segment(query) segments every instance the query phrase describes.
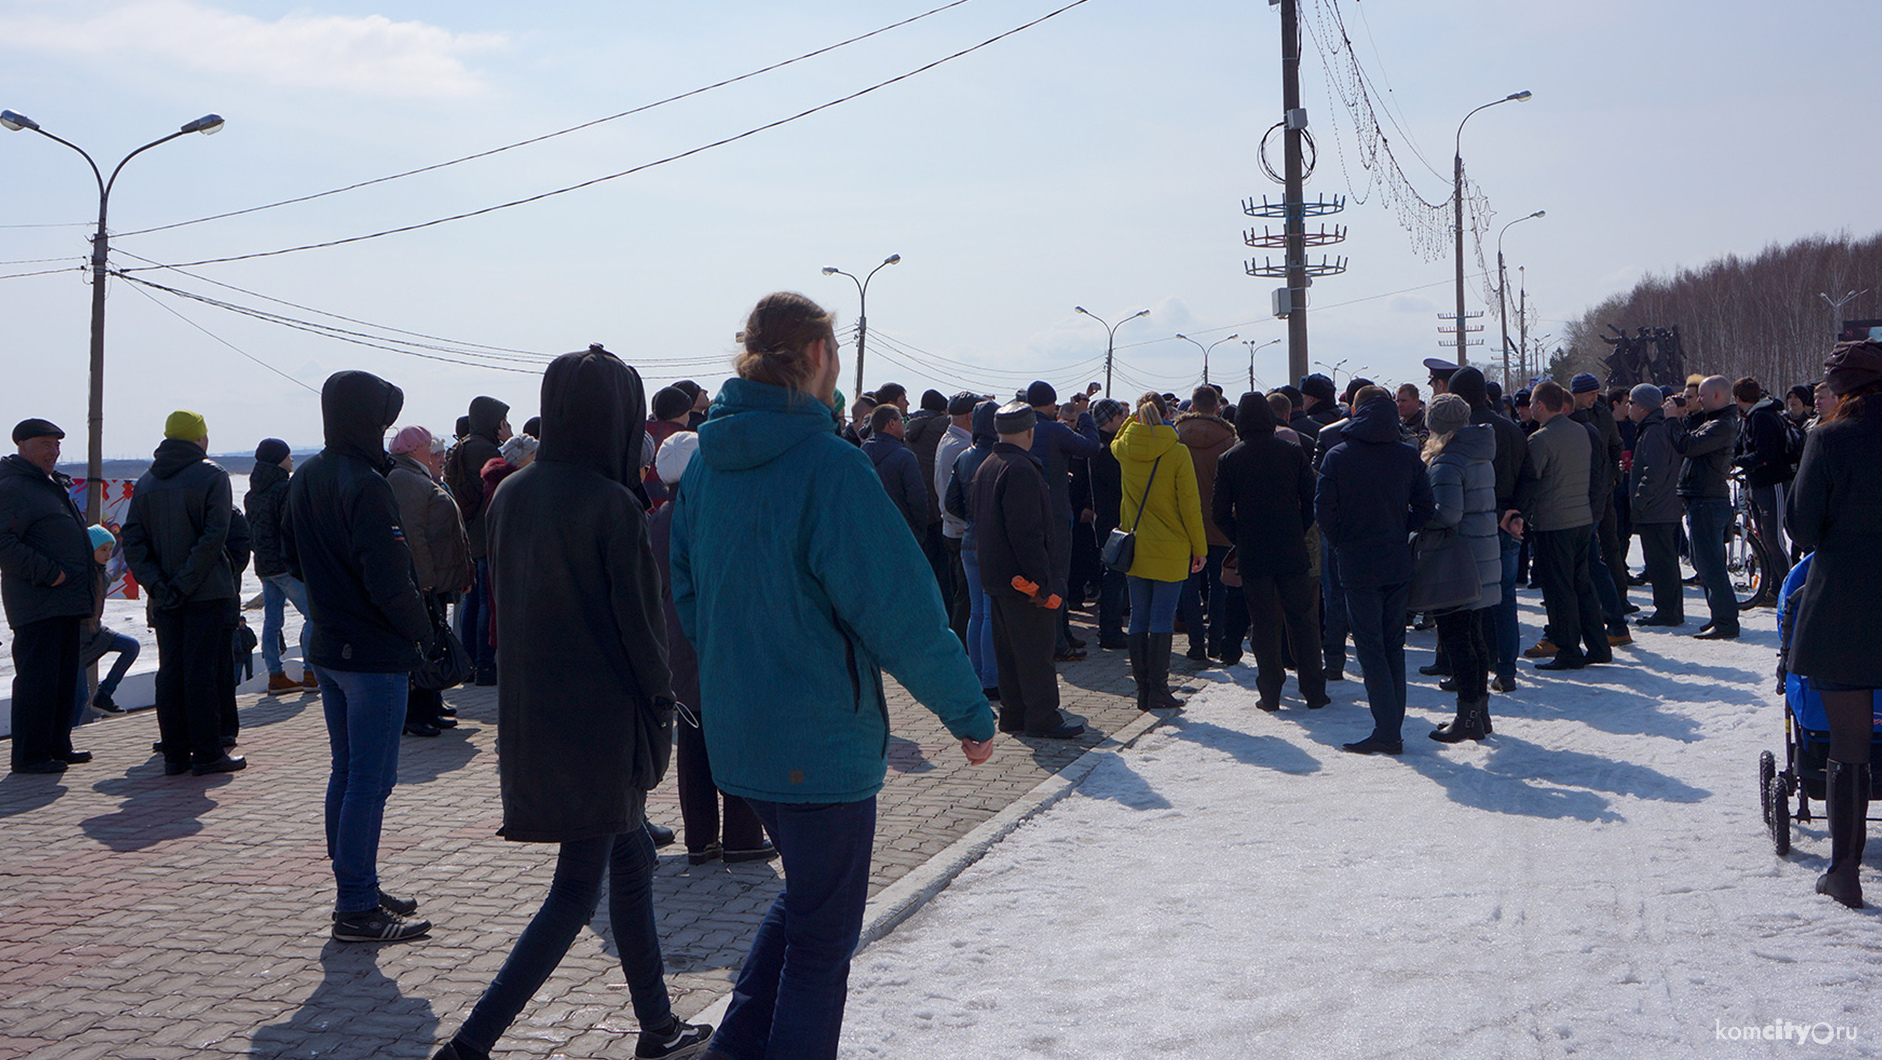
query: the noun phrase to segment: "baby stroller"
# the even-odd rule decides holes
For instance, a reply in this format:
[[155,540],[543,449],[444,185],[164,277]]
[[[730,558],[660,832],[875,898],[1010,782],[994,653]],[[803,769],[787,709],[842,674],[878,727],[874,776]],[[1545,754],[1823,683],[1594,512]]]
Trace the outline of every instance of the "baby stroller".
[[[1821,695],[1810,687],[1809,678],[1788,672],[1787,659],[1798,600],[1812,557],[1807,554],[1787,576],[1781,590],[1778,615],[1780,642],[1778,674],[1780,692],[1785,696],[1785,767],[1779,771],[1773,752],[1763,751],[1759,759],[1759,778],[1762,813],[1777,855],[1785,856],[1791,848],[1791,821],[1813,821],[1810,799],[1824,800],[1829,727]],[[1878,692],[1875,701],[1875,738],[1882,738],[1882,692]],[[1876,780],[1876,767],[1882,764],[1882,755],[1872,754],[1870,781],[1872,794],[1882,787]],[[1788,807],[1791,795],[1798,797],[1794,816]]]

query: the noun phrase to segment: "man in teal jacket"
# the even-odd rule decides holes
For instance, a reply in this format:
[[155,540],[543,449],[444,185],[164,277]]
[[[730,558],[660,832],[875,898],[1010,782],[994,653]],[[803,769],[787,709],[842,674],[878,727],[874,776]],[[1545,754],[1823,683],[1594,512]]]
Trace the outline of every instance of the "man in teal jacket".
[[802,295],[777,294],[760,301],[746,325],[738,379],[727,380],[699,433],[699,457],[684,476],[671,527],[670,572],[674,606],[700,660],[701,696],[714,705],[704,731],[718,787],[751,803],[782,856],[787,886],[761,924],[708,1057],[836,1056],[850,956],[859,938],[867,892],[877,793],[884,783],[889,722],[880,671],[886,669],[941,718],[974,764],[991,754],[996,720],[958,639],[953,636],[931,571],[866,455],[834,434],[831,412],[839,358],[830,317]]

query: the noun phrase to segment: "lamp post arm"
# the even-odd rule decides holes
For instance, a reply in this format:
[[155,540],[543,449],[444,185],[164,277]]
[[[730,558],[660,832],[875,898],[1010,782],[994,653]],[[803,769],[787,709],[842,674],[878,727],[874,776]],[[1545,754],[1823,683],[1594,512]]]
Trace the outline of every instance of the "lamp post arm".
[[124,157],[113,170],[109,179],[103,182],[101,190],[101,199],[107,199],[118,175],[129,161],[145,151],[174,139],[178,138],[193,130],[182,130],[167,135],[144,145]]

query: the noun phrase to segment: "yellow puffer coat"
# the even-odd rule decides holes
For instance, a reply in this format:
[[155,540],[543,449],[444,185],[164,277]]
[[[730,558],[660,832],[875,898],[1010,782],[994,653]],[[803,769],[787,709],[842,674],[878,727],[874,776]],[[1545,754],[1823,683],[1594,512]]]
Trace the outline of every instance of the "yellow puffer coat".
[[[1159,581],[1181,581],[1189,577],[1191,557],[1207,555],[1208,547],[1194,462],[1172,426],[1159,424],[1151,428],[1132,418],[1117,434],[1110,447],[1121,468],[1122,496],[1119,527],[1129,530],[1137,519],[1138,505],[1144,503],[1141,521],[1136,524],[1135,556],[1129,575]],[[1148,502],[1143,502],[1146,482],[1151,487]],[[1151,482],[1153,464],[1157,470]]]

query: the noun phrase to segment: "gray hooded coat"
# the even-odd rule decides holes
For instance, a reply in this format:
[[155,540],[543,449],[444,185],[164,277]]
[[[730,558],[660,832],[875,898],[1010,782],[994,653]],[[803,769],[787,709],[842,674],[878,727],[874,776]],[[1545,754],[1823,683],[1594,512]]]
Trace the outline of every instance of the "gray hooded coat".
[[1469,549],[1477,567],[1482,594],[1472,610],[1496,606],[1501,602],[1502,581],[1494,459],[1496,451],[1496,433],[1491,425],[1471,425],[1460,428],[1429,467],[1429,477],[1436,508],[1426,528],[1453,528]]

